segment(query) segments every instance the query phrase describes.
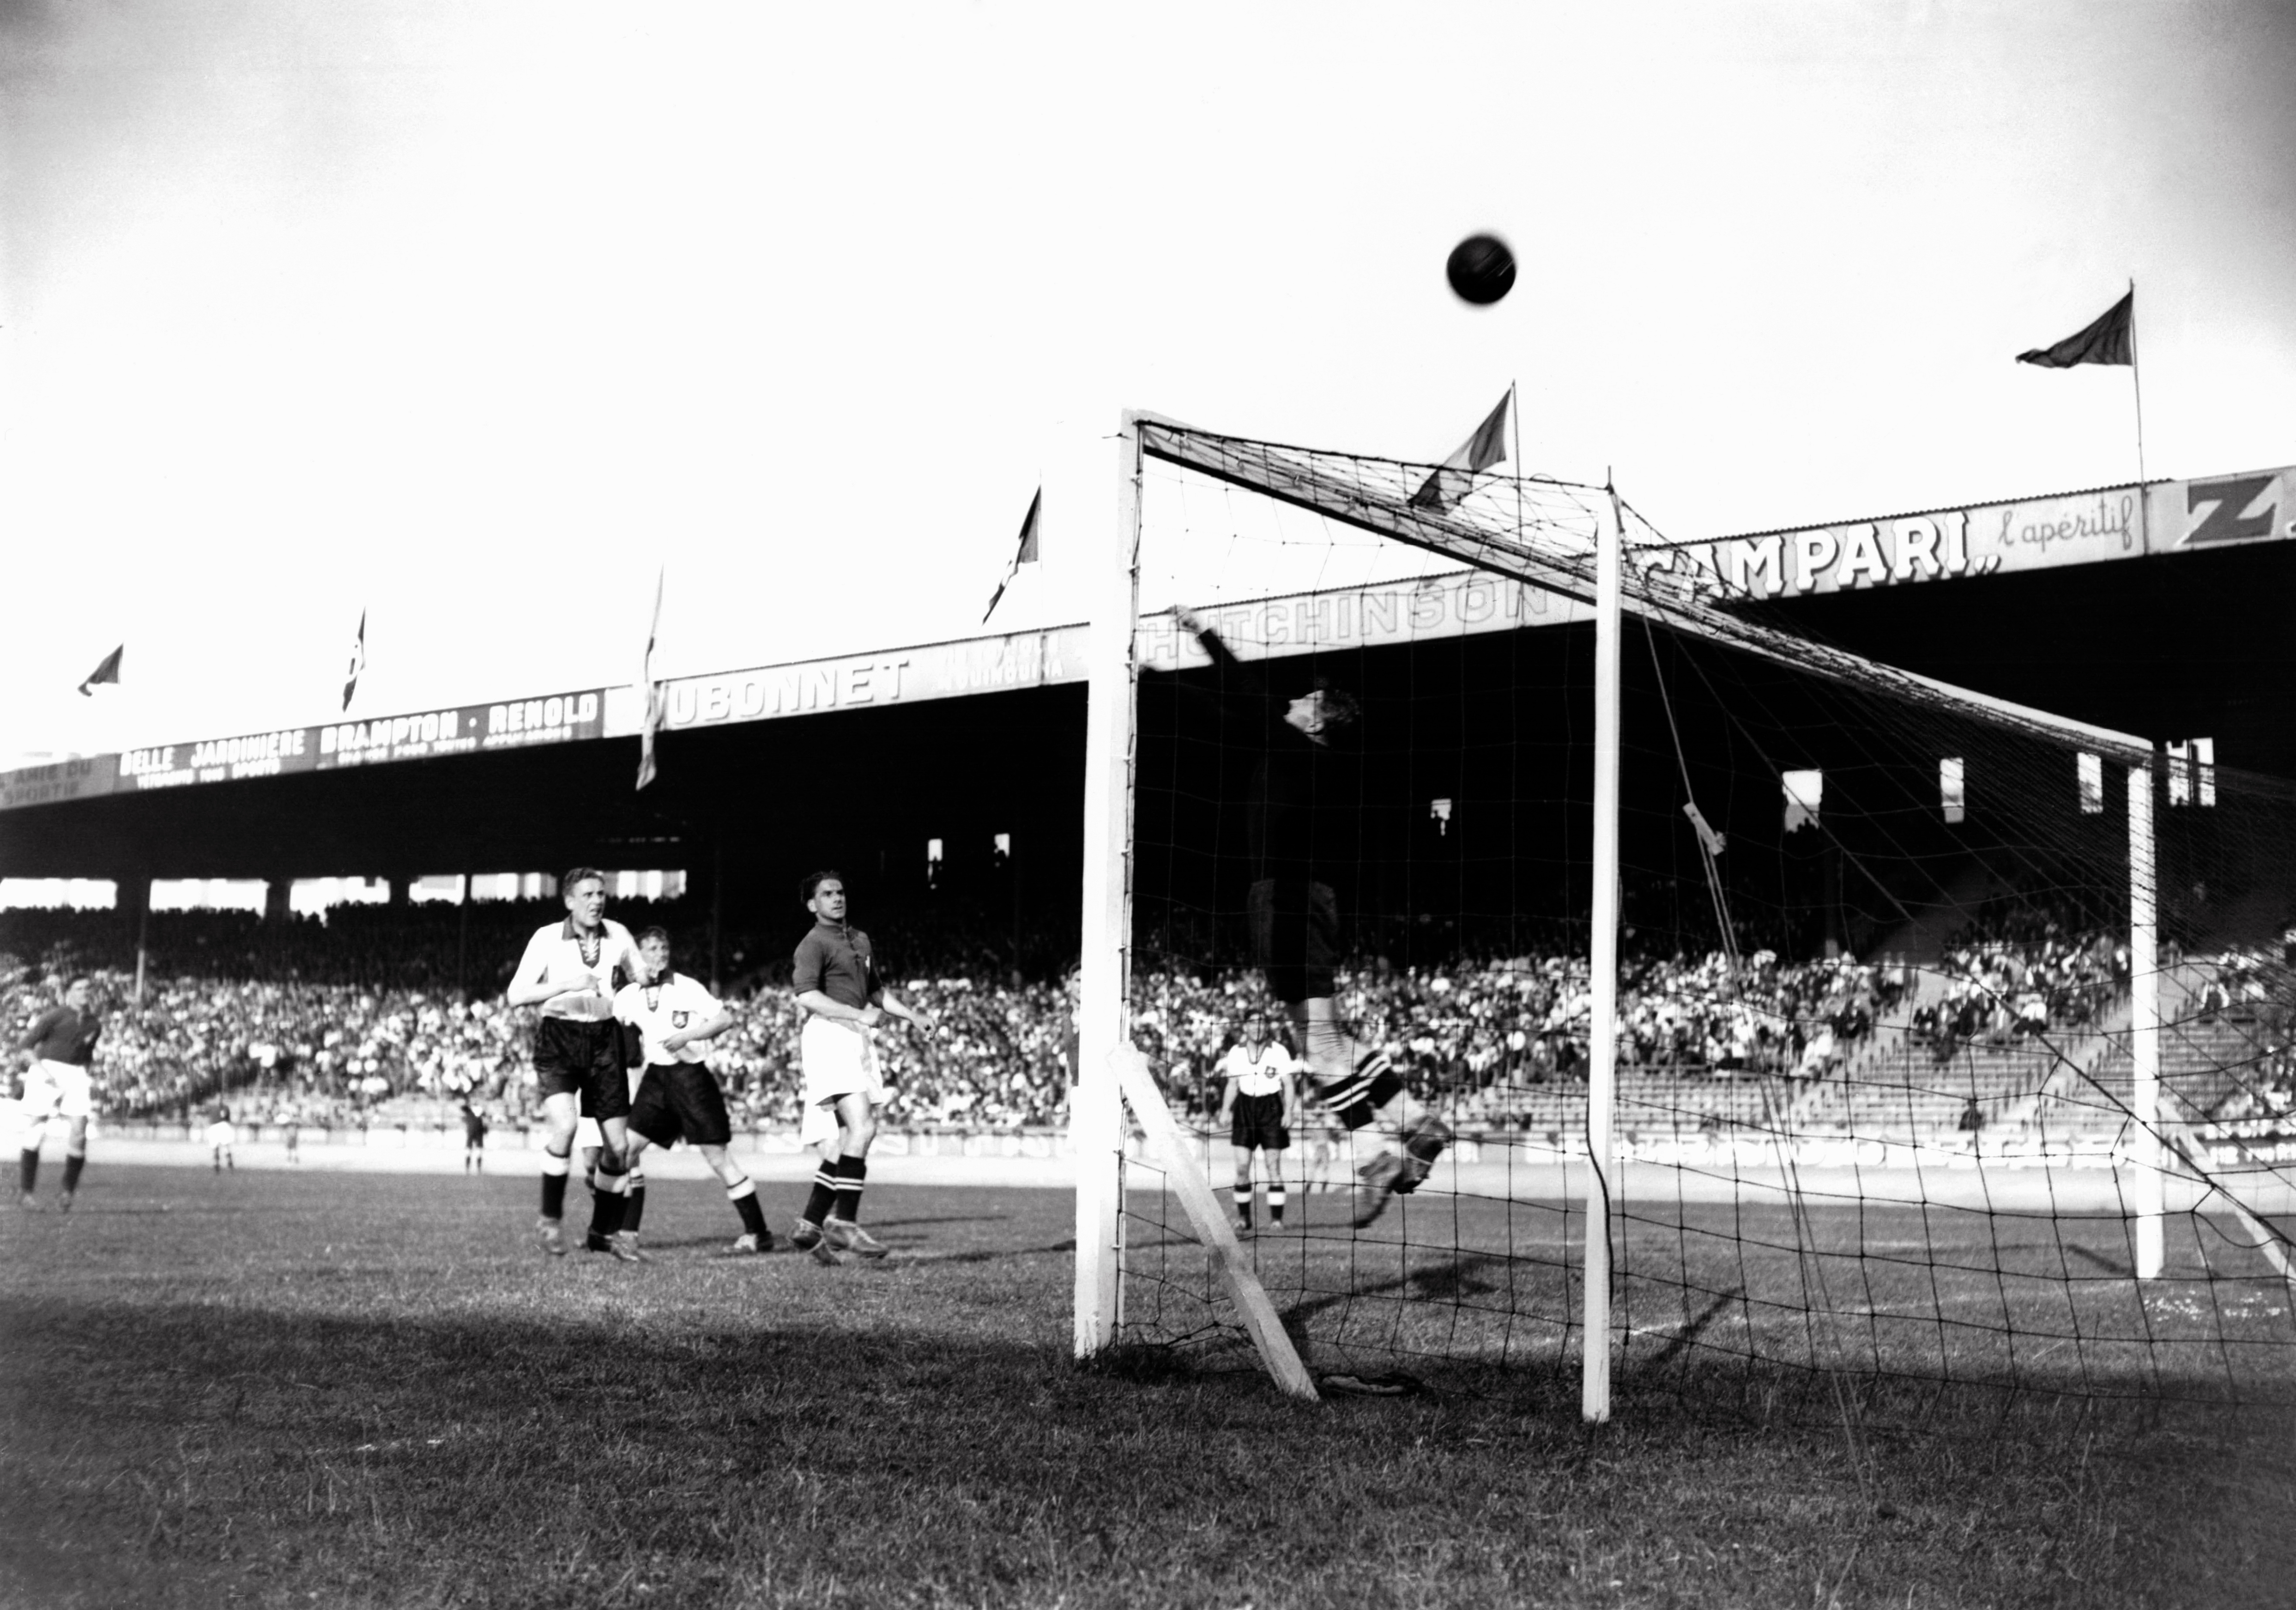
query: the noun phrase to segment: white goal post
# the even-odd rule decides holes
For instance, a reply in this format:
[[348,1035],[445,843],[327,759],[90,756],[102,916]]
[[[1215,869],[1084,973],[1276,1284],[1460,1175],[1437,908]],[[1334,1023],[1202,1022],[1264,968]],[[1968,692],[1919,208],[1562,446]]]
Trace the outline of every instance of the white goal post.
[[[1270,449],[1285,457],[1268,480],[1227,472],[1190,450],[1188,427],[1144,411],[1125,410],[1117,439],[1118,513],[1093,561],[1077,1066],[1069,1116],[1077,1168],[1074,1355],[1086,1359],[1114,1344],[1123,1327],[1124,1200],[1128,1103],[1198,1237],[1218,1261],[1242,1317],[1278,1386],[1300,1397],[1316,1397],[1315,1386],[1237,1247],[1196,1159],[1184,1146],[1129,1031],[1133,906],[1133,838],[1144,456],[1155,455],[1387,538],[1441,552],[1596,604],[1595,847],[1587,1225],[1581,1256],[1582,1416],[1598,1423],[1610,1416],[1611,1351],[1610,1214],[1615,1211],[1611,1071],[1617,985],[1620,639],[1625,612],[1785,660],[1775,646],[1742,639],[1734,620],[1652,592],[1627,563],[1624,518],[1615,493],[1604,488],[1593,541],[1591,587],[1576,591],[1568,568],[1542,574],[1540,558],[1478,545],[1472,553],[1413,535],[1405,523],[1418,517],[1324,484],[1300,449]],[[2161,1133],[2152,747],[2151,742],[1881,666],[1898,686],[1923,687],[2001,720],[2093,744],[2128,765],[2132,1050],[2136,1079],[2128,1162],[2136,1179],[2133,1221],[2139,1279],[2161,1275],[2167,1145]]]

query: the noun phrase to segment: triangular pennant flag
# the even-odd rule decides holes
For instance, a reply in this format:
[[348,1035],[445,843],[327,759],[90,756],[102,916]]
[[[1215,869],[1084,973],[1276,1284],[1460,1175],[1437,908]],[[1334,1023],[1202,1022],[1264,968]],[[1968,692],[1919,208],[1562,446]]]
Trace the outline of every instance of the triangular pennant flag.
[[349,660],[342,695],[342,709],[346,713],[350,707],[360,678],[366,665],[366,649],[365,640],[366,612],[363,608]]
[[652,663],[659,631],[659,623],[667,566],[658,570],[656,599],[643,655],[639,686],[644,699],[644,715],[641,731],[641,755],[636,786],[639,791],[649,785],[659,775],[655,752],[656,735],[666,716],[665,689],[654,681]]
[[2064,368],[2085,364],[2133,366],[2133,289],[2090,325],[2047,348],[2031,349],[2019,354],[2015,361],[2049,368]]
[[1037,563],[1039,558],[1039,540],[1042,491],[1040,487],[1033,497],[1021,527],[1017,551],[1005,576],[997,586],[984,613],[982,624],[986,624],[1022,564]]
[[119,673],[124,647],[124,644],[111,650],[78,686],[78,692],[84,696],[93,697],[92,687],[99,684],[119,685],[120,679]]
[[1513,395],[1511,389],[1466,441],[1431,475],[1409,500],[1411,506],[1440,512],[1464,497],[1471,488],[1472,476],[1505,459],[1505,435],[1509,407]]

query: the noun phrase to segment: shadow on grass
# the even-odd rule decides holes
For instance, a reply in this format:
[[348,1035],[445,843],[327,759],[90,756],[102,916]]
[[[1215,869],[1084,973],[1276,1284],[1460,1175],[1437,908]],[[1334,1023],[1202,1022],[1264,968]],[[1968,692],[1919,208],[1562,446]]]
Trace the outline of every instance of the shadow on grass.
[[[1628,1373],[1630,1420],[1595,1435],[1577,1423],[1572,1383],[1554,1370],[1449,1370],[1431,1398],[1303,1409],[1247,1376],[1209,1377],[1171,1348],[1118,1347],[1080,1370],[1060,1345],[967,1335],[955,1304],[1013,1300],[960,1282],[850,1324],[833,1308],[749,1316],[684,1308],[652,1324],[623,1307],[570,1318],[547,1311],[564,1294],[542,1279],[531,1312],[291,1312],[255,1302],[19,1302],[0,1322],[11,1368],[4,1458],[12,1498],[0,1550],[0,1599],[24,1606],[253,1602],[594,1604],[644,1589],[666,1603],[1014,1603],[1329,1602],[1406,1566],[1464,1606],[1539,1599],[1589,1547],[1637,1598],[1750,1605],[1808,1592],[1806,1561],[1861,1527],[1872,1582],[1972,1599],[2095,1605],[2179,1602],[2169,1566],[2138,1563],[2163,1538],[2199,1538],[2225,1603],[2227,1571],[2265,1557],[2267,1526],[2226,1510],[2227,1473],[2256,1484],[2289,1474],[2287,1425],[2170,1428],[2157,1415],[2050,1413],[2029,1400],[1931,1411],[1949,1441],[1853,1481],[1829,1441],[1791,1429],[1833,1414],[1824,1383],[1769,1371],[1765,1425],[1656,1409],[1661,1377],[1691,1404],[1757,1389],[1696,1359]],[[2100,1593],[2087,1571],[2051,1585],[2034,1566],[2064,1549],[2086,1568],[2120,1559],[2127,1589]],[[2141,1491],[2091,1458],[2101,1448],[2143,1458]],[[1650,1548],[1641,1516],[1668,1513],[1673,1564]],[[1901,1514],[1938,1515],[1934,1525],[1879,1527],[1873,1491]],[[890,1287],[830,1277],[824,1287],[842,1305]],[[2278,1529],[2295,1520],[2284,1491],[2257,1513]],[[1970,1551],[1980,1524],[2003,1534],[1997,1550]],[[1546,1524],[1488,1525],[1488,1509]],[[633,1302],[638,1286],[586,1282]]]

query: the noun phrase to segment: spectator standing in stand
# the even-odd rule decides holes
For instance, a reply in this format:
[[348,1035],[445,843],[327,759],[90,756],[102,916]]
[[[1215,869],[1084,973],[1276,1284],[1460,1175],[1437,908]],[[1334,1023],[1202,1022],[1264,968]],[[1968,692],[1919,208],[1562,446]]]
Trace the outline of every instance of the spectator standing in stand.
[[68,978],[60,1003],[37,1017],[18,1048],[26,1057],[23,1091],[20,1108],[23,1144],[20,1158],[20,1187],[21,1205],[37,1211],[40,1205],[35,1191],[41,1148],[50,1120],[63,1119],[68,1127],[61,1209],[70,1211],[85,1165],[89,1120],[92,1111],[90,1064],[104,1024],[92,1008],[92,981],[84,975]]

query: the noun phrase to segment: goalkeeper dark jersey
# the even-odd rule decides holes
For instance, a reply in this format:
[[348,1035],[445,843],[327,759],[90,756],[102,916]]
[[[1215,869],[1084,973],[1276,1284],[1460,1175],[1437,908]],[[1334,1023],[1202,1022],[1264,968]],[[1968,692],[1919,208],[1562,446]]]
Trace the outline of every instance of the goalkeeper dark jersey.
[[1243,791],[1251,878],[1338,885],[1344,880],[1360,855],[1361,769],[1352,751],[1317,743],[1285,720],[1291,701],[1271,694],[1259,672],[1238,659],[1215,632],[1206,629],[1199,637],[1220,673],[1223,743],[1250,748],[1254,757]]

